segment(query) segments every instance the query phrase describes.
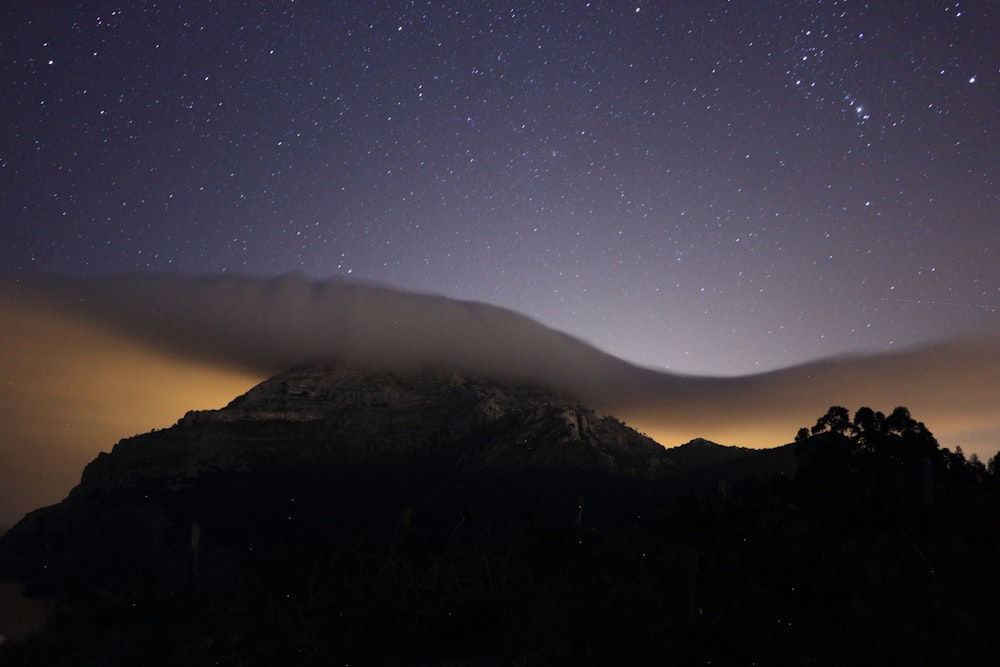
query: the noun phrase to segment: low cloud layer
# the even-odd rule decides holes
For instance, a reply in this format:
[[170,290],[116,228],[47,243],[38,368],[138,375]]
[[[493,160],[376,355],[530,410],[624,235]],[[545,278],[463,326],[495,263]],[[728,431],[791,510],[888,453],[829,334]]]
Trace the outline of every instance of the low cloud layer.
[[318,282],[294,276],[266,280],[240,277],[176,277],[143,275],[81,280],[56,280],[0,284],[2,379],[0,403],[0,524],[11,522],[33,507],[58,501],[75,484],[85,463],[123,437],[172,424],[188,409],[218,408],[265,377],[302,363],[325,361],[384,369],[404,369],[435,365],[535,382],[571,393],[599,410],[617,416],[669,447],[702,436],[726,444],[760,447],[784,444],[833,404],[889,410],[904,404],[933,430],[943,445],[991,456],[1000,448],[1000,338],[955,341],[885,356],[834,359],[744,378],[701,378],[672,375],[639,368],[513,312],[492,306],[342,281]]

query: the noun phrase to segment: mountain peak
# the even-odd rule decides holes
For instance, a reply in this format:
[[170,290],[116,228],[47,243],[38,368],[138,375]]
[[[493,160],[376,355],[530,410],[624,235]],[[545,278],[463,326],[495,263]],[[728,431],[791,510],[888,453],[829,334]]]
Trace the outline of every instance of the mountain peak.
[[[172,427],[125,439],[87,465],[80,484],[59,504],[31,512],[0,539],[0,576],[25,580],[32,595],[50,595],[103,620],[110,609],[128,619],[144,612],[158,624],[162,610],[196,619],[187,630],[187,646],[200,646],[205,621],[214,633],[251,609],[269,629],[271,601],[281,599],[312,606],[313,618],[342,618],[344,595],[355,591],[361,608],[367,608],[370,589],[353,589],[354,573],[396,573],[404,577],[417,562],[433,567],[412,591],[438,579],[438,564],[449,567],[458,590],[485,566],[485,581],[501,582],[508,571],[530,591],[537,566],[561,574],[596,536],[608,534],[605,544],[624,547],[633,566],[653,548],[635,548],[633,542],[661,524],[663,498],[685,494],[732,476],[745,477],[744,461],[730,458],[745,451],[699,440],[669,451],[612,417],[603,417],[569,397],[539,387],[444,370],[383,372],[329,365],[301,366],[265,380],[220,409],[189,412]],[[292,596],[283,579],[290,569],[313,576],[329,566],[319,578],[333,587],[322,592],[307,585]],[[384,627],[382,617],[370,627]]]
[[615,419],[602,416],[568,398],[540,388],[449,371],[429,369],[405,372],[378,372],[327,365],[302,366],[265,380],[221,409],[189,412],[172,428],[126,439],[88,465],[76,494],[102,493],[132,486],[143,480],[156,480],[156,484],[185,484],[199,475],[250,472],[274,466],[313,466],[337,468],[353,465],[405,465],[416,462],[447,470],[498,472],[539,468],[602,472],[632,476],[651,476],[668,464],[661,446]]
[[707,448],[719,448],[732,449],[733,447],[721,444],[702,438],[695,438],[677,447],[677,449],[684,447],[693,449],[700,448],[704,449]]
[[675,465],[689,470],[728,463],[752,454],[754,450],[733,446],[722,445],[703,438],[696,438],[684,444],[666,450],[667,458]]
[[191,412],[180,423],[187,424],[197,421],[260,421],[277,420],[299,422],[315,421],[341,416],[346,412],[380,410],[386,413],[407,411],[441,402],[484,405],[488,414],[524,407],[530,402],[549,403],[564,400],[553,393],[525,385],[518,385],[448,370],[429,369],[391,372],[348,368],[331,364],[318,364],[298,367],[265,380],[221,409]]

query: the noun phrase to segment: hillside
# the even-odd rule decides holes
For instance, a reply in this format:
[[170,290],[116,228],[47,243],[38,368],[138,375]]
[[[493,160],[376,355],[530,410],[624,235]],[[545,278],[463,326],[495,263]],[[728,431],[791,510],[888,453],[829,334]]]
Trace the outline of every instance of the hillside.
[[7,326],[0,329],[0,352],[6,379],[0,397],[0,412],[17,418],[0,419],[0,523],[12,524],[32,508],[57,503],[78,480],[81,468],[121,436],[169,426],[188,409],[217,408],[262,379],[295,366],[329,360],[353,368],[402,372],[431,367],[552,389],[604,415],[612,415],[669,447],[698,437],[757,449],[777,446],[826,406],[847,401],[871,405],[908,405],[933,424],[941,439],[987,459],[995,453],[1000,339],[950,342],[884,354],[829,359],[746,377],[691,377],[636,366],[521,314],[494,306],[356,282],[288,276],[266,279],[232,276],[139,275],[0,281],[0,308]]
[[[377,372],[309,365],[272,377],[220,410],[189,412],[175,426],[121,441],[86,467],[80,483],[62,503],[32,512],[0,539],[0,575],[27,582],[27,593],[56,601],[47,630],[26,642],[0,646],[0,658],[28,664],[368,664],[455,665],[648,664],[669,657],[681,663],[874,664],[896,657],[981,664],[994,643],[981,635],[998,617],[980,594],[1000,591],[992,573],[999,571],[996,484],[935,443],[921,423],[914,432],[933,461],[930,496],[918,461],[900,474],[843,457],[855,447],[842,424],[796,445],[758,452],[699,440],[667,450],[621,423],[545,389],[446,371]],[[895,411],[885,427],[909,429]]]
[[[65,502],[29,514],[0,545],[0,572],[30,580],[39,590],[62,592],[67,585],[115,590],[136,562],[159,558],[161,549],[196,522],[204,535],[226,534],[226,541],[254,542],[240,531],[250,530],[266,543],[275,530],[309,541],[310,531],[341,530],[348,523],[360,529],[376,509],[390,518],[407,507],[435,498],[433,511],[446,523],[472,501],[492,511],[495,520],[510,523],[517,512],[564,513],[567,521],[574,516],[577,499],[591,491],[603,498],[604,521],[647,496],[656,480],[672,480],[656,493],[688,492],[690,487],[745,476],[739,465],[759,453],[702,442],[668,450],[620,422],[544,389],[444,371],[388,373],[321,365],[300,367],[266,380],[222,409],[186,413],[174,427],[125,439],[90,463]],[[133,561],[107,570],[100,561],[119,539],[117,560]],[[92,561],[93,571],[77,583],[82,563]],[[772,475],[789,461],[761,472]],[[52,525],[61,527],[54,547]],[[90,551],[100,543],[100,555]]]

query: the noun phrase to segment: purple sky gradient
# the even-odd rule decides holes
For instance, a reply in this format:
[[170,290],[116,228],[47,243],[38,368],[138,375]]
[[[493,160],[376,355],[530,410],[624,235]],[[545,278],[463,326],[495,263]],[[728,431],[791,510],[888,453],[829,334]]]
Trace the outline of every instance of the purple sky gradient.
[[9,278],[147,271],[193,274],[237,273],[266,278],[295,271],[320,278],[346,276],[511,308],[637,364],[689,373],[738,376],[854,351],[880,352],[969,332],[995,336],[1000,325],[1000,7],[991,1],[898,3],[818,0],[805,2],[380,2],[376,3],[163,1],[63,3],[14,0],[0,10],[7,31],[0,59],[0,274]]

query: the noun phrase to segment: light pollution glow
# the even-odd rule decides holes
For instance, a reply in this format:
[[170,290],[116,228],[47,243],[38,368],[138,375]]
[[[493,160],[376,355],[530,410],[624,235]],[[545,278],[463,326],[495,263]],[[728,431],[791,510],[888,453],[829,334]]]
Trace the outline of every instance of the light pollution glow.
[[72,314],[11,298],[10,293],[0,293],[0,312],[5,325],[0,330],[3,375],[0,387],[0,456],[4,462],[0,470],[0,526],[8,526],[29,510],[61,500],[78,481],[84,466],[100,452],[109,450],[121,438],[174,424],[188,409],[220,407],[261,379],[249,373],[169,354]]
[[267,280],[234,277],[186,278],[133,276],[80,281],[52,280],[34,285],[0,284],[2,378],[0,402],[0,525],[9,525],[30,509],[59,501],[75,485],[85,464],[122,438],[171,425],[188,410],[219,408],[269,375],[301,363],[324,360],[387,369],[435,365],[532,381],[570,392],[601,412],[614,415],[668,447],[699,437],[730,445],[771,448],[789,442],[799,427],[809,425],[832,404],[887,410],[904,404],[935,433],[942,445],[990,458],[1000,447],[1000,344],[997,339],[954,342],[882,356],[836,358],[743,378],[705,378],[671,375],[636,367],[512,312],[491,306],[355,283],[315,282],[293,276]]

